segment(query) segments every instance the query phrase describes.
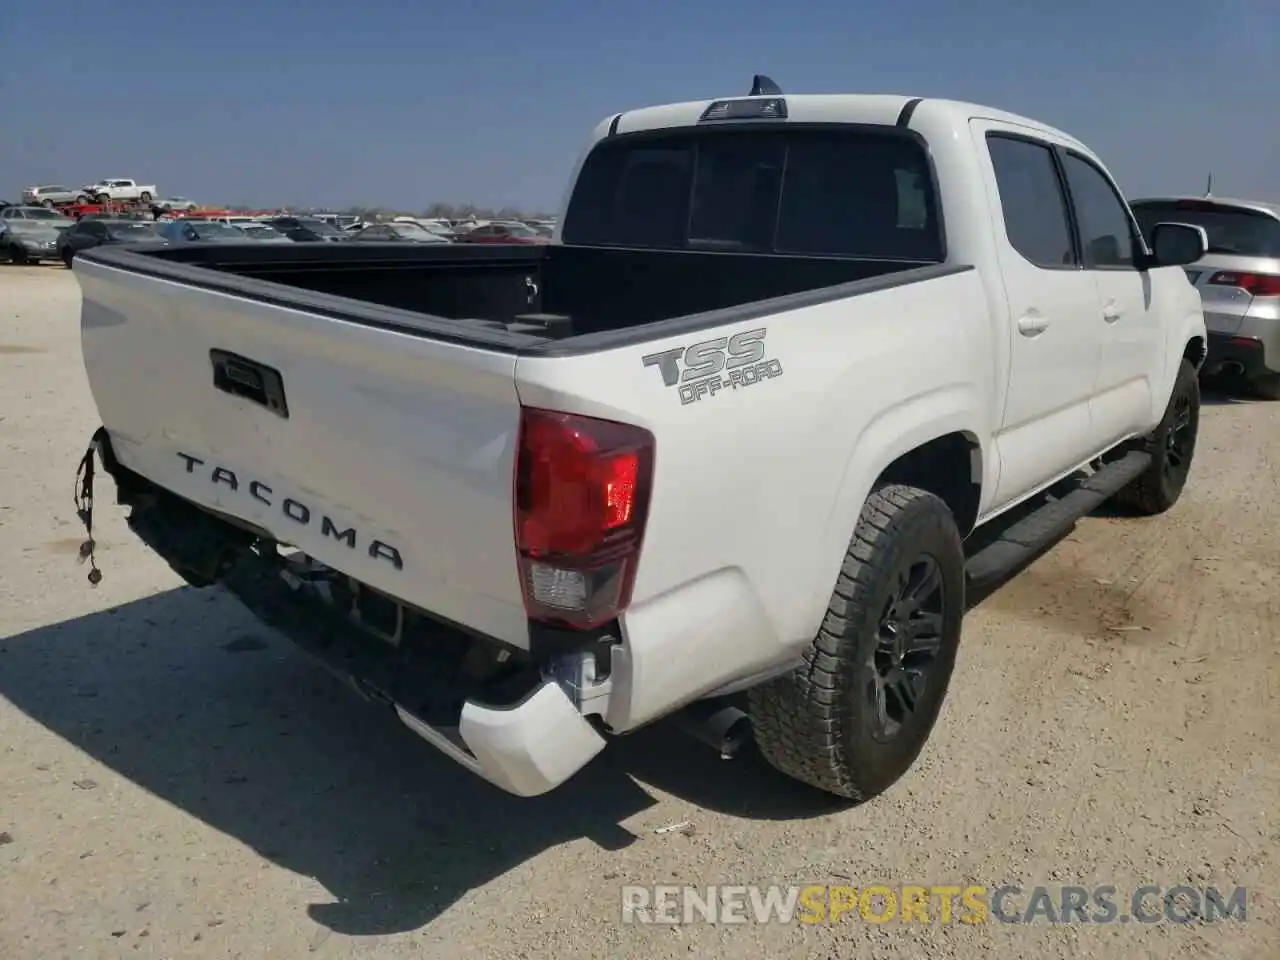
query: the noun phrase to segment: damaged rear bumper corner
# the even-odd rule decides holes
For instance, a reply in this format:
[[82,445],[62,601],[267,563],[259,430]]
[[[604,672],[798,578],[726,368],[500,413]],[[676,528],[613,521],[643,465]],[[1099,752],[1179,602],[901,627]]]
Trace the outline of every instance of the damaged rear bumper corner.
[[396,714],[410,729],[464,767],[498,787],[517,796],[528,797],[544,794],[564,783],[602,751],[607,741],[583,716],[556,681],[545,681],[520,703],[507,707],[491,707],[468,700],[464,705],[455,737],[447,730],[434,727],[399,704],[395,704]]
[[[280,571],[279,564],[250,550],[256,535],[162,490],[118,464],[104,430],[95,433],[81,470],[90,511],[92,500],[92,457],[97,451],[117,485],[117,502],[130,507],[129,527],[194,587],[219,582],[264,623],[280,632],[305,654],[373,700],[391,705],[404,724],[460,765],[506,792],[525,797],[540,795],[561,785],[599,754],[607,742],[557,679],[531,677],[523,693],[489,704],[461,694],[430,661],[409,666],[395,648],[384,645],[321,606]],[[91,539],[91,512],[86,517]]]

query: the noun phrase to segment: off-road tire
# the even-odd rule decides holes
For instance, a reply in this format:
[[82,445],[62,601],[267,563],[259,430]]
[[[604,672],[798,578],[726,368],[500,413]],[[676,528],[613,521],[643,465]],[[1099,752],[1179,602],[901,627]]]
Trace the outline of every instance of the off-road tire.
[[[1183,358],[1180,364],[1167,408],[1159,425],[1140,447],[1152,454],[1152,462],[1147,470],[1116,494],[1116,500],[1142,515],[1157,515],[1167,511],[1177,502],[1185,485],[1193,459],[1197,442],[1201,400],[1198,375],[1191,363]],[[1176,466],[1172,459],[1172,443],[1180,445],[1180,462]]]
[[1280,400],[1280,375],[1274,374],[1269,374],[1257,378],[1250,382],[1249,387],[1255,395],[1268,400]]
[[[863,507],[819,633],[805,654],[801,668],[749,691],[750,713],[758,747],[768,762],[781,772],[825,792],[857,801],[869,799],[894,784],[914,764],[936,721],[954,668],[964,611],[965,569],[962,539],[950,509],[939,497],[915,487],[888,485],[875,490]],[[866,695],[885,614],[900,578],[927,557],[935,562],[941,585],[938,652],[917,699],[917,708],[887,743],[875,737],[875,712]]]

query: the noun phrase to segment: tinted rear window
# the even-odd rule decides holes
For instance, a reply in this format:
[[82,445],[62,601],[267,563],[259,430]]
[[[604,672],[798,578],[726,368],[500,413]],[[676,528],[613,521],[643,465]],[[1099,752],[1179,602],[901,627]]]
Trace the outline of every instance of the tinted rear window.
[[597,145],[585,162],[564,220],[563,239],[568,244],[789,254],[940,262],[945,252],[927,152],[917,140],[900,134],[859,130],[798,130],[746,131],[722,129],[606,140]]
[[1210,253],[1260,257],[1280,257],[1280,220],[1264,213],[1202,201],[1136,203],[1131,207],[1149,246],[1152,240],[1151,233],[1156,224],[1163,222],[1187,223],[1204,228],[1208,237]]
[[108,230],[111,236],[120,239],[132,238],[145,239],[152,239],[158,236],[154,229],[142,223],[126,223],[109,225]]

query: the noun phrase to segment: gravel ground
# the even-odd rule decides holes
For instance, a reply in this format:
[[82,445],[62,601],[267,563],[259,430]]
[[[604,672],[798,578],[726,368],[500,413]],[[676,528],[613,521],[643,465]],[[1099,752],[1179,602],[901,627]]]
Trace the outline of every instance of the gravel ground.
[[[1277,690],[1280,611],[1280,404],[1208,397],[1192,484],[1173,513],[1150,521],[1098,516],[971,613],[951,694],[933,738],[915,769],[885,797],[852,809],[791,785],[750,755],[728,763],[662,726],[619,742],[564,789],[533,801],[507,797],[445,761],[392,719],[304,661],[217,590],[192,591],[129,535],[106,481],[99,503],[101,586],[92,590],[75,558],[81,534],[72,505],[74,467],[97,420],[78,354],[78,287],[67,270],[0,267],[0,935],[1,957],[610,957],[940,957],[1259,958],[1280,956]],[[1248,887],[1248,921],[1175,925],[886,923],[622,925],[620,885],[669,883],[1115,885],[1121,901],[1142,883]]]

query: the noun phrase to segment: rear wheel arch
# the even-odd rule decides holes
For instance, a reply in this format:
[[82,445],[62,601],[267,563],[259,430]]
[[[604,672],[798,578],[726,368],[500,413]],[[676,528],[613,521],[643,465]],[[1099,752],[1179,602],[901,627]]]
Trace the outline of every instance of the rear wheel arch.
[[873,485],[873,490],[888,484],[899,484],[925,490],[939,497],[950,509],[962,536],[967,536],[975,525],[980,507],[984,464],[981,446],[975,435],[968,431],[953,431],[936,437],[900,455],[882,471]]
[[1182,358],[1187,360],[1198,372],[1207,358],[1207,345],[1206,338],[1197,335],[1189,338],[1183,348]]

